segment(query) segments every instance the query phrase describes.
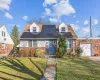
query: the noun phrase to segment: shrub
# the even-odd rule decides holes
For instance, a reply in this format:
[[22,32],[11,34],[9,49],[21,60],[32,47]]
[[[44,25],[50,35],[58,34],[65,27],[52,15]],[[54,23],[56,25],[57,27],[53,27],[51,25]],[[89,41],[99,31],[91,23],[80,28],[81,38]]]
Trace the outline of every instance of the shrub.
[[58,43],[59,47],[56,52],[56,56],[59,58],[63,57],[63,55],[67,52],[66,49],[66,38],[64,37],[60,37],[59,42]]
[[21,57],[33,57],[35,52],[35,49],[29,48],[23,48],[19,50],[19,53]]
[[34,53],[35,57],[38,57],[43,58],[44,56],[43,50],[41,49],[36,49],[35,54]]
[[56,56],[59,58],[61,58],[63,55],[62,51],[64,50],[62,48],[58,48],[56,52]]
[[81,56],[82,51],[83,52],[82,48],[78,47],[76,50],[76,52],[77,56]]

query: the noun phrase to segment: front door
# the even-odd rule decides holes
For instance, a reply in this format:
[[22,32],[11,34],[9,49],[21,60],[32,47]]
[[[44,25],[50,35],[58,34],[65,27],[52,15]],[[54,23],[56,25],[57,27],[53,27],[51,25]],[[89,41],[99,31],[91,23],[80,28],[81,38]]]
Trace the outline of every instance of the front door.
[[49,40],[49,43],[48,52],[52,53],[56,53],[55,52],[54,40]]

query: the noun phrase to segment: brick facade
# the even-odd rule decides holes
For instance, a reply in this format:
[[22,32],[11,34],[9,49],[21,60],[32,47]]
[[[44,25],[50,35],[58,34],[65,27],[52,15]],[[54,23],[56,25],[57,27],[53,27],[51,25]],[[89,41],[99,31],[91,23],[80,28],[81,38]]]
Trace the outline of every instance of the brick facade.
[[2,49],[2,46],[0,42],[0,54],[9,54],[13,48],[13,45],[11,44],[6,44],[6,48],[4,49]]
[[80,46],[80,43],[92,43],[93,47],[92,48],[94,56],[100,55],[100,39],[81,39],[83,40],[78,40],[77,42],[77,46]]
[[24,48],[20,48],[19,51],[20,56],[26,56],[24,57],[28,56],[29,58],[30,55],[34,55],[34,54],[36,50],[37,49],[41,49],[43,51],[40,53],[46,54],[46,48],[42,47],[40,48],[35,48],[23,47]]

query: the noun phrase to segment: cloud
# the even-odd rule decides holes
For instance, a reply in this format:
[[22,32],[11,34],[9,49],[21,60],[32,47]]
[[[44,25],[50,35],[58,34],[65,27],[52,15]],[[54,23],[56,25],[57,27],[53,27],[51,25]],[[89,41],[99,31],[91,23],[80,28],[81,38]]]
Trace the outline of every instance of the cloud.
[[28,19],[28,16],[23,16],[23,19],[26,20]]
[[0,0],[0,10],[9,10],[10,9],[10,5],[12,1],[13,0]]
[[[43,13],[47,16],[56,17],[54,18],[59,18],[59,19],[63,16],[67,16],[71,14],[74,14],[75,12],[75,10],[69,2],[69,0],[54,0],[55,1],[51,3],[53,3],[51,6],[51,8],[47,6],[45,7],[44,5],[45,9],[45,12]],[[50,0],[51,2],[53,0]],[[44,1],[49,1],[47,0]],[[49,5],[48,3],[47,5]],[[45,3],[46,2],[44,2],[44,3]]]
[[79,23],[81,21],[76,21],[76,23]]
[[12,20],[13,18],[13,16],[7,12],[6,11],[4,16],[9,19]]
[[90,21],[86,20],[84,21],[84,25],[86,25],[90,23],[88,22]]
[[78,31],[80,28],[78,25],[72,24],[71,23],[71,28],[72,26],[73,30]]
[[54,22],[58,22],[58,19],[54,18],[49,18],[49,21]]
[[61,1],[57,3],[54,5],[53,6],[55,16],[60,17],[65,15],[69,15],[75,13],[75,11],[73,7],[72,6],[71,4],[70,6],[69,0],[64,1],[66,0],[61,0]]
[[45,8],[45,12],[44,15],[48,16],[52,16],[52,14],[51,9],[47,8]]
[[56,1],[58,0],[45,0],[43,4],[44,8],[46,5],[50,5],[58,2]]
[[93,22],[94,25],[97,25],[99,23],[97,19],[94,19]]
[[82,27],[82,32],[85,33],[85,34],[90,32],[90,28],[88,27],[84,27],[83,29]]

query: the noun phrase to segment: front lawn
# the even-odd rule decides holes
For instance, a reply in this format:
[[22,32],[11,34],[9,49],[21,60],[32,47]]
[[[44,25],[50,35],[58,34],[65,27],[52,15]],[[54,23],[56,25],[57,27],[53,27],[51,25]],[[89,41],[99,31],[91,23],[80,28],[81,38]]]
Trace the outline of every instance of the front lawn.
[[0,59],[0,80],[39,80],[40,79],[43,72],[46,67],[46,59],[36,58],[15,58],[17,59],[13,58],[4,58]]
[[100,62],[96,62],[92,61],[87,58],[83,58],[73,57],[64,57],[66,58],[58,59],[57,60],[57,80],[100,80]]

